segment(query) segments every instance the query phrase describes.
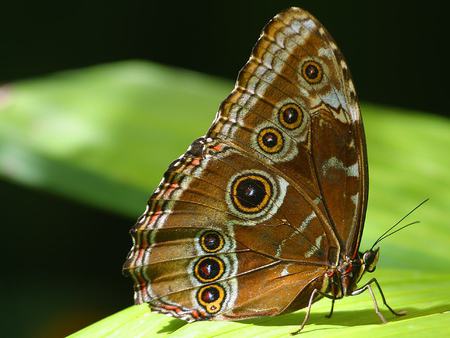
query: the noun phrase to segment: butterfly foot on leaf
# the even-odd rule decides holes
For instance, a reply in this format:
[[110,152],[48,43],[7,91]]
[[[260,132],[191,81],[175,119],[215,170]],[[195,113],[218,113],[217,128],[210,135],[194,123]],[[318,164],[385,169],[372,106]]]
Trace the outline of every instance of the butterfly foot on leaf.
[[382,314],[381,312],[376,312],[376,313],[380,319],[382,323],[383,324],[387,324],[388,322]]
[[309,318],[305,318],[306,320],[304,320],[304,321],[298,330],[295,331],[290,333],[291,337],[292,336],[300,334],[305,326],[307,319]]
[[407,314],[407,311],[404,310],[396,311],[390,307],[390,306],[385,303],[387,302],[384,302],[386,306],[387,306],[391,313],[395,315],[396,316],[403,316]]
[[302,328],[300,328],[300,329],[294,332],[291,332],[290,335],[293,336],[300,334],[302,330]]
[[325,318],[329,318],[328,319],[332,317],[334,309],[335,298],[332,298],[332,302],[330,311],[326,316],[325,314]]

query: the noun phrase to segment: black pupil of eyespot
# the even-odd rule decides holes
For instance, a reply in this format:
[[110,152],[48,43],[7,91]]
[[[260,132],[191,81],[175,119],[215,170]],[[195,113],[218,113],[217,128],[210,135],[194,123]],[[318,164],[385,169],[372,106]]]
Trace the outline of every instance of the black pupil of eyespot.
[[239,198],[240,202],[244,207],[251,208],[258,207],[256,206],[260,205],[264,198],[266,193],[264,185],[261,181],[249,178],[242,181],[238,184],[237,191],[237,197]]
[[208,258],[203,260],[200,264],[198,268],[199,274],[203,279],[211,279],[215,277],[219,274],[220,270],[220,268],[219,264],[216,260]]
[[308,64],[305,70],[306,76],[310,79],[316,79],[318,76],[319,72],[318,68],[314,65],[312,64]]
[[278,142],[278,138],[276,134],[271,132],[266,132],[268,133],[265,133],[262,139],[264,145],[270,148],[271,148],[276,146]]
[[210,250],[214,250],[218,248],[220,244],[220,239],[218,234],[214,233],[207,233],[204,238],[204,244],[206,248]]
[[201,295],[201,299],[206,303],[210,303],[216,301],[219,297],[219,292],[216,288],[212,287],[211,287],[204,290]]
[[298,113],[296,109],[292,108],[288,108],[283,111],[283,118],[286,123],[291,124],[295,123],[298,119],[299,114]]

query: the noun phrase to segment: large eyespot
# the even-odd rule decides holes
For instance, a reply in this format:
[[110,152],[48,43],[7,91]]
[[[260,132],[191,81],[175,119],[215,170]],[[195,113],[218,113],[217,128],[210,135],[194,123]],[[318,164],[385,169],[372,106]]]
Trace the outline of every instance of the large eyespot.
[[198,260],[194,267],[194,275],[199,281],[203,283],[212,282],[220,278],[224,274],[225,268],[223,261],[217,257],[213,256],[207,256]]
[[[239,226],[254,226],[265,221],[274,215],[283,203],[289,184],[285,179],[276,175],[273,176],[264,171],[256,169],[250,169],[238,172],[231,177],[227,184],[225,199],[229,212],[238,218],[230,218],[226,224],[231,225],[239,224]],[[272,156],[279,156],[282,152],[275,154]],[[255,144],[256,147],[260,148]]]
[[200,305],[203,306],[208,313],[217,313],[221,308],[223,302],[225,298],[225,291],[221,286],[216,284],[205,286],[200,288],[197,294],[197,299]]
[[272,183],[264,176],[257,174],[245,174],[235,178],[231,185],[231,200],[234,206],[238,211],[249,214],[258,213],[267,206],[273,194],[273,190]]
[[281,125],[286,128],[290,130],[296,129],[297,128],[301,125],[303,118],[303,113],[301,109],[298,105],[291,103],[289,103],[283,106],[282,106],[279,112],[278,118]]
[[322,68],[319,63],[315,62],[316,61],[308,60],[310,61],[305,61],[302,66],[302,75],[305,80],[309,83],[312,84],[316,84],[320,82],[322,80],[323,74]]
[[271,154],[277,153],[282,149],[284,142],[283,136],[278,130],[274,128],[269,127],[267,128],[263,128],[258,134],[257,141],[260,148],[264,151]]
[[200,243],[201,247],[205,252],[212,253],[219,251],[224,247],[224,239],[221,234],[220,234],[216,231],[208,231],[204,233],[203,233],[200,238]]

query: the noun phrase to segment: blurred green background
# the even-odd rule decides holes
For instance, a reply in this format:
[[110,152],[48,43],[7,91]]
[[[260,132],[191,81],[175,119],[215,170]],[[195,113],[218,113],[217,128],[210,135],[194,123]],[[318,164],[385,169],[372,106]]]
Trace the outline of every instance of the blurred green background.
[[[449,165],[450,129],[446,96],[449,89],[446,59],[448,44],[442,2],[428,1],[426,7],[382,1],[369,4],[353,1],[338,4],[327,1],[277,1],[177,4],[139,1],[121,2],[79,2],[62,6],[54,1],[35,3],[6,3],[0,28],[3,33],[0,66],[0,159],[1,240],[5,267],[1,279],[2,315],[0,319],[3,336],[57,337],[70,333],[132,304],[131,282],[121,276],[121,265],[131,245],[128,230],[143,210],[147,198],[159,181],[167,165],[184,151],[193,139],[205,133],[220,103],[232,88],[237,72],[247,59],[263,25],[280,10],[295,5],[308,9],[326,25],[347,57],[362,101],[362,108],[367,134],[371,180],[369,207],[363,247],[369,246],[383,230],[425,197],[432,200],[413,217],[422,223],[383,242],[380,274],[401,270],[412,274],[418,284],[432,272],[435,280],[447,281],[449,270],[448,248],[450,244],[448,213],[450,184]],[[449,311],[447,292],[429,301],[435,312]],[[402,288],[408,288],[408,281],[403,281]]]

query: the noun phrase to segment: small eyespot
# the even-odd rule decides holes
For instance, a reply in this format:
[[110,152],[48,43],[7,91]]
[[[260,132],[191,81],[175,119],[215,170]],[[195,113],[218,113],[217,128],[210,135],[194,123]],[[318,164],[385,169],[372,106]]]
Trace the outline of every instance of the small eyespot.
[[200,238],[200,244],[202,248],[205,252],[212,253],[219,251],[224,247],[224,239],[221,234],[220,234],[216,231],[208,231],[204,233],[203,233]]
[[284,127],[290,130],[292,130],[298,128],[302,123],[303,118],[303,114],[302,110],[298,105],[291,103],[290,103],[281,107],[278,117],[280,124]]
[[284,142],[283,136],[278,130],[274,128],[269,127],[267,128],[263,128],[258,134],[257,141],[260,148],[265,152],[271,154],[278,153],[282,149]]
[[231,186],[231,200],[234,206],[238,211],[251,214],[260,212],[264,208],[267,206],[273,193],[273,188],[271,182],[263,176],[258,174],[246,174],[241,176],[236,177]]
[[302,75],[305,80],[309,83],[312,84],[316,84],[318,83],[322,80],[323,74],[322,68],[319,63],[318,63],[314,61],[310,60],[305,62],[304,62],[302,66]]
[[207,312],[213,314],[218,312],[221,308],[223,302],[225,298],[225,291],[221,285],[217,284],[209,285],[200,288],[197,294],[197,299],[200,305],[204,307]]
[[198,260],[194,267],[194,275],[199,281],[203,283],[212,282],[218,279],[224,274],[225,268],[223,261],[217,257],[213,256],[207,256]]

